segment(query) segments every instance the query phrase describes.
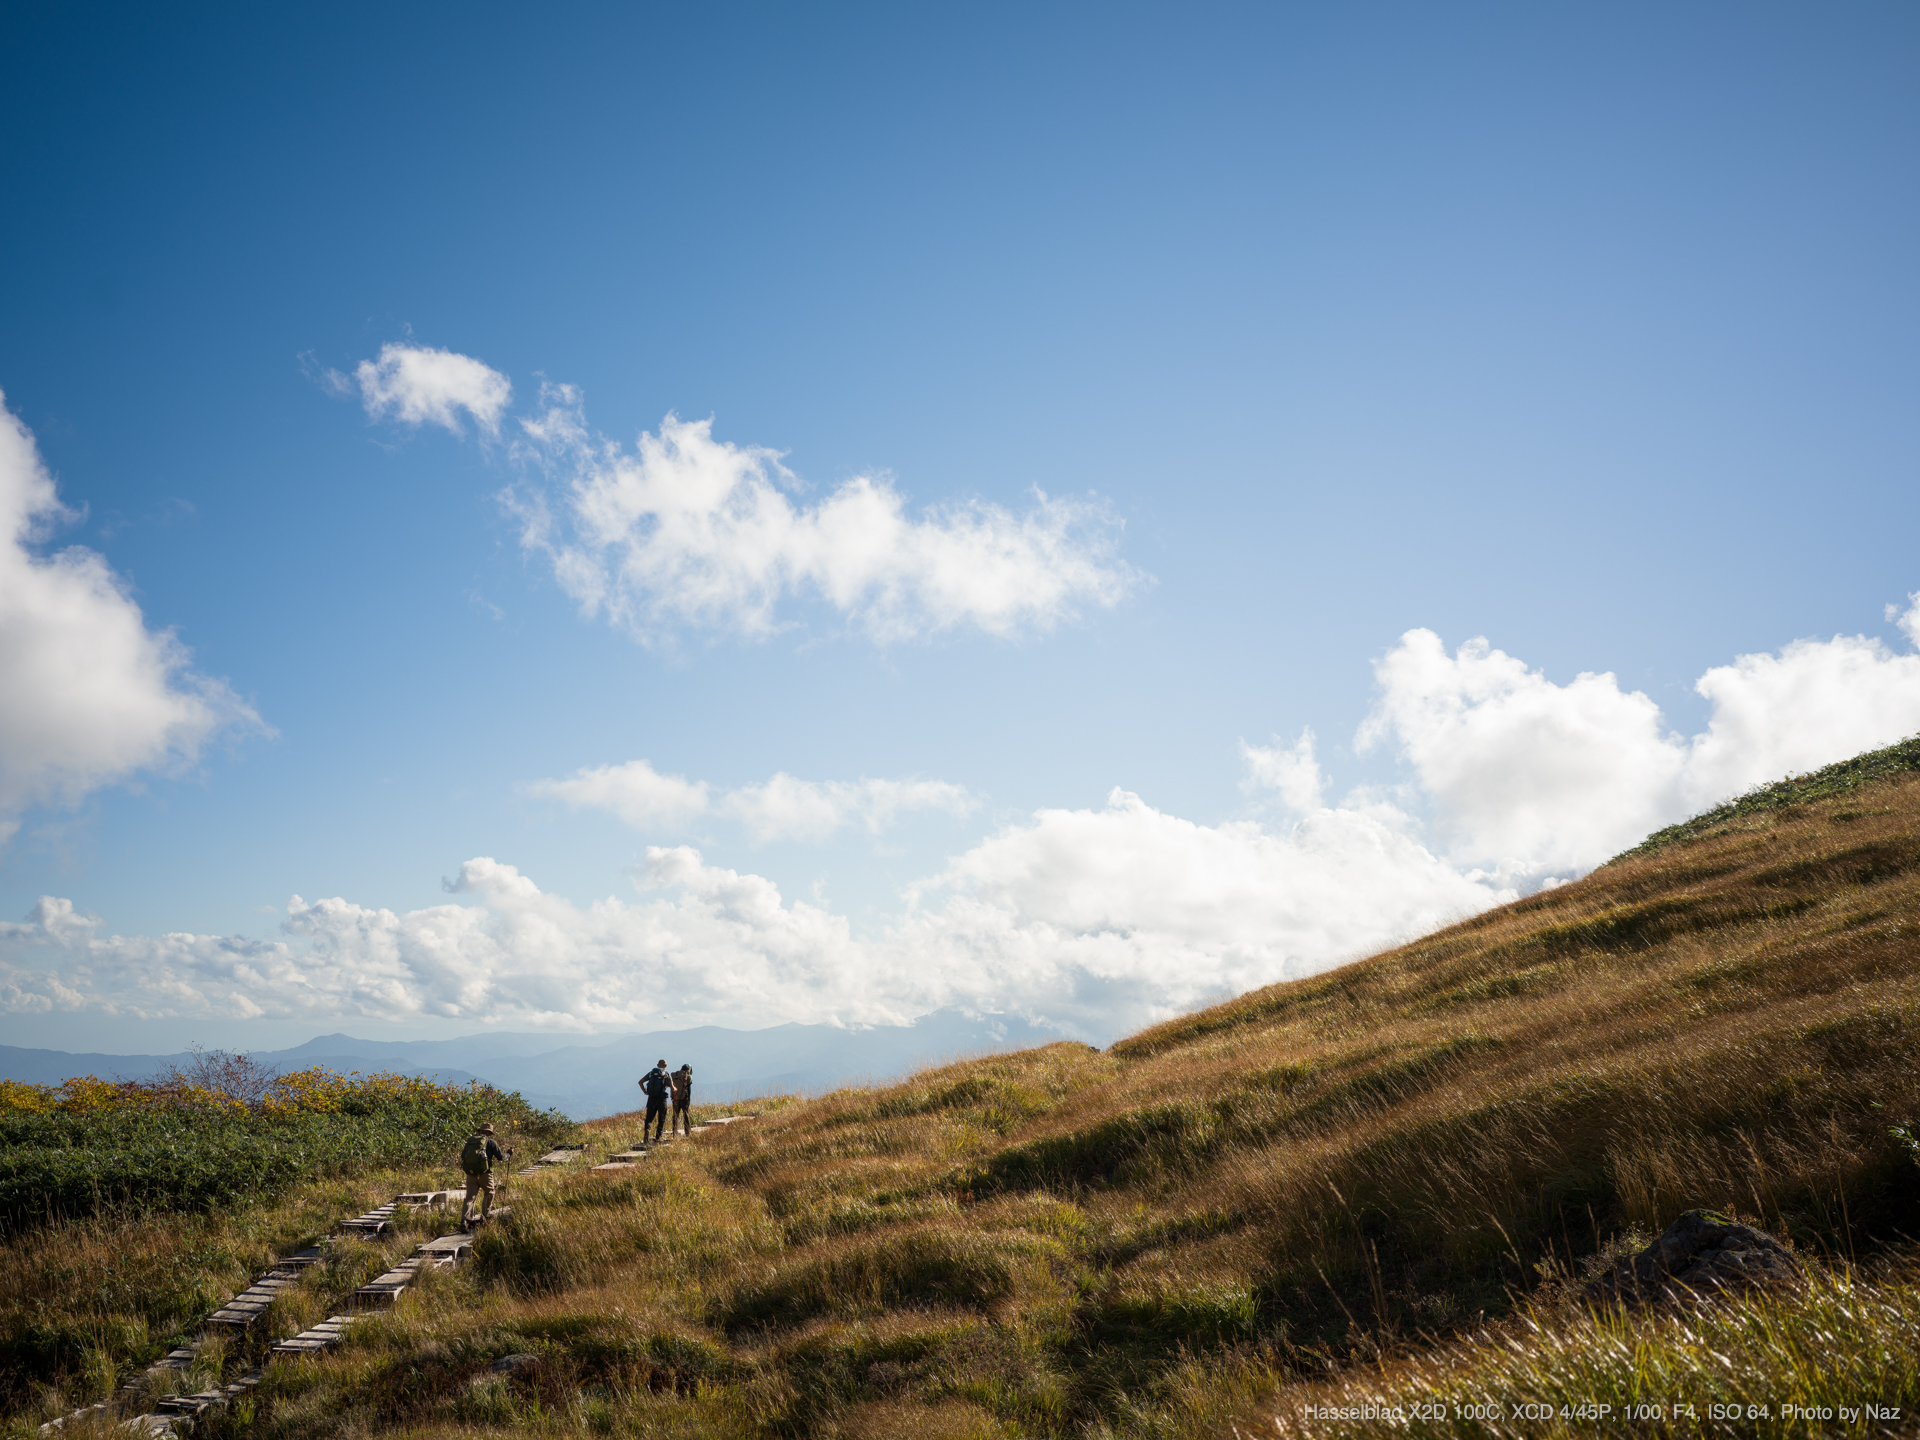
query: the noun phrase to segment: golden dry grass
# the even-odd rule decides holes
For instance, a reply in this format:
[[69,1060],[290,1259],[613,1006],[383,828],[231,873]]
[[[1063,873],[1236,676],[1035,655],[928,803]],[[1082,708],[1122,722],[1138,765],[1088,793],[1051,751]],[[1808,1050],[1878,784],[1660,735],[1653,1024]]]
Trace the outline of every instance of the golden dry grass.
[[[1357,1394],[1397,1376],[1412,1388],[1475,1383],[1513,1397],[1586,1383],[1634,1394],[1633,1371],[1607,1362],[1624,1345],[1704,1404],[1710,1389],[1811,1383],[1819,1335],[1875,1348],[1878,1384],[1914,1387],[1920,1346],[1911,1327],[1880,1320],[1920,1303],[1910,1271],[1862,1275],[1920,1229],[1920,1175],[1887,1130],[1920,1112],[1913,1057],[1920,1010],[1920,779],[1898,779],[1834,800],[1733,823],[1329,974],[1267,989],[1144,1032],[1104,1053],[1069,1043],[942,1066],[897,1085],[836,1091],[657,1152],[631,1174],[568,1173],[515,1184],[513,1218],[485,1235],[470,1268],[437,1280],[332,1356],[275,1364],[258,1397],[210,1426],[263,1437],[527,1432],[678,1436],[1223,1435],[1288,1412],[1301,1395]],[[1826,1289],[1712,1312],[1716,1318],[1588,1317],[1553,1287],[1595,1254],[1657,1230],[1695,1204],[1735,1211],[1796,1244]],[[638,1135],[635,1115],[590,1125],[593,1158]],[[1552,1318],[1554,1345],[1526,1341],[1528,1319]],[[509,1353],[536,1357],[508,1374],[489,1367]]]

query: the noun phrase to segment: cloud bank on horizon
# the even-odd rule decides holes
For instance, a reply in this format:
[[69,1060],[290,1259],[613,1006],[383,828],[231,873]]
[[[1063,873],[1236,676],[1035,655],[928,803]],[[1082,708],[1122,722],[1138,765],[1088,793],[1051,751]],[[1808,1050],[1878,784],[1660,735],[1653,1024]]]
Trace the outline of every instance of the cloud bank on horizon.
[[[918,779],[802,780],[784,773],[730,792],[629,759],[525,787],[576,808],[601,808],[659,839],[633,877],[637,893],[577,905],[496,857],[467,860],[444,903],[400,914],[338,898],[289,901],[279,936],[124,935],[50,894],[22,922],[0,924],[0,1012],[101,1012],[141,1018],[440,1019],[561,1029],[608,1029],[646,1023],[663,986],[689,1020],[899,1022],[945,1005],[1009,1011],[1102,1039],[1223,995],[1324,969],[1586,870],[1653,830],[1762,781],[1892,742],[1920,728],[1920,658],[1863,635],[1801,641],[1709,669],[1695,685],[1712,709],[1701,734],[1672,734],[1653,699],[1592,672],[1561,686],[1480,638],[1449,651],[1433,631],[1410,630],[1375,664],[1376,702],[1355,740],[1404,764],[1405,785],[1332,794],[1313,736],[1241,746],[1250,814],[1214,825],[1174,816],[1117,787],[1101,809],[1045,809],[996,830],[901,892],[897,912],[870,935],[823,906],[786,898],[768,878],[709,863],[684,834],[702,816],[736,821],[752,840],[819,839],[856,825],[877,833],[911,810],[971,814],[981,799],[953,782]],[[1113,605],[1139,577],[1113,555],[1117,526],[1096,503],[1040,500],[1023,516],[976,502],[912,517],[884,478],[859,477],[812,506],[796,502],[776,453],[714,441],[709,424],[668,420],[632,452],[587,432],[576,391],[550,387],[512,446],[542,481],[509,492],[527,544],[582,606],[650,641],[691,625],[757,638],[783,626],[782,606],[808,592],[877,641],[907,640],[963,625],[1001,636],[1044,630],[1086,605]],[[24,425],[0,409],[0,841],[31,804],[70,804],[102,786],[191,764],[214,734],[262,724],[223,682],[198,674],[174,636],[149,629],[119,576],[92,550],[38,551],[64,510]],[[370,417],[499,435],[512,392],[505,376],[455,353],[391,345],[330,387],[358,394]],[[1920,648],[1920,592],[1890,618]]]
[[[826,908],[787,898],[766,878],[710,864],[690,845],[648,847],[634,895],[578,905],[493,857],[468,860],[449,889],[466,898],[401,914],[336,899],[290,901],[278,940],[193,935],[123,936],[51,896],[23,923],[0,925],[0,1007],[21,1012],[87,1008],[143,1017],[219,1014],[326,1020],[390,1015],[595,1031],[645,1023],[663,984],[688,1020],[902,1022],[944,1005],[1013,1012],[1103,1040],[1219,996],[1322,970],[1589,869],[1656,828],[1754,784],[1891,742],[1920,727],[1920,658],[1859,635],[1801,641],[1708,670],[1696,687],[1713,705],[1707,729],[1689,738],[1668,733],[1652,700],[1599,673],[1558,685],[1480,639],[1449,652],[1432,631],[1412,630],[1375,665],[1379,694],[1358,742],[1393,748],[1412,776],[1396,793],[1356,791],[1331,806],[1310,731],[1291,744],[1243,745],[1248,791],[1274,805],[1265,815],[1209,826],[1168,814],[1117,788],[1101,810],[1044,810],[992,834],[907,890],[891,923],[869,937]],[[709,787],[632,762],[551,782],[550,794],[655,827],[688,821],[712,805]],[[1920,594],[1898,620],[1911,639],[1920,631]],[[863,791],[855,784],[835,794],[857,811]]]

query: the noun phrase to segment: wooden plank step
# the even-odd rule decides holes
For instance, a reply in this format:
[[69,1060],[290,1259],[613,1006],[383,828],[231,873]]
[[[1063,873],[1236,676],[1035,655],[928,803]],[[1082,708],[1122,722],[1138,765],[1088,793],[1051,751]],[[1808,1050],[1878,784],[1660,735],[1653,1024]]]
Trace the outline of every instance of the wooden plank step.
[[568,1163],[582,1152],[578,1149],[556,1149],[541,1156],[536,1163],[542,1165],[559,1165]]
[[179,1395],[163,1397],[155,1403],[156,1412],[190,1416],[197,1416],[213,1405],[225,1401],[224,1392],[216,1389],[183,1396]]
[[471,1251],[473,1241],[471,1235],[456,1233],[436,1238],[422,1244],[415,1251],[415,1255],[448,1256],[457,1256]]

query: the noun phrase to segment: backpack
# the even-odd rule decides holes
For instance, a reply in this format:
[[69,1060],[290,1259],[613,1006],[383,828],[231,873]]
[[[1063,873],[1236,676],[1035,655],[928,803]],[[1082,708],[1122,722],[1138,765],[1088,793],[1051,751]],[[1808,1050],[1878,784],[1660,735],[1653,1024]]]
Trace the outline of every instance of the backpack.
[[475,1134],[466,1141],[460,1156],[461,1168],[467,1175],[477,1177],[488,1173],[490,1165],[486,1150],[487,1137]]
[[651,1101],[664,1099],[668,1093],[669,1085],[667,1076],[657,1069],[650,1071],[642,1083],[643,1091]]

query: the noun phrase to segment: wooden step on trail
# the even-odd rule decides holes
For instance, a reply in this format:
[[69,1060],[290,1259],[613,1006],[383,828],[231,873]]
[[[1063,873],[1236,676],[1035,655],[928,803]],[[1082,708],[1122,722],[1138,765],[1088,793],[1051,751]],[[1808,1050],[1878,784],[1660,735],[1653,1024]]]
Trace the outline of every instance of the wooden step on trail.
[[[282,1259],[208,1318],[206,1323],[229,1328],[244,1329],[265,1313],[278,1293],[298,1284],[304,1270],[324,1259],[324,1247],[316,1246]],[[190,1363],[194,1351],[174,1351],[161,1363],[169,1368],[183,1368]],[[167,1364],[179,1354],[187,1357],[177,1364]]]
[[341,1223],[341,1229],[348,1232],[366,1235],[376,1235],[384,1232],[390,1225],[398,1208],[397,1201]]
[[[57,1433],[66,1423],[98,1415],[124,1416],[118,1427],[151,1440],[176,1436],[213,1406],[227,1403],[260,1383],[264,1372],[256,1370],[228,1385],[187,1395],[164,1396],[154,1402],[153,1412],[126,1416],[126,1410],[139,1402],[146,1382],[163,1373],[189,1370],[199,1357],[197,1346],[176,1348],[125,1385],[110,1399],[39,1426],[41,1435]],[[208,1326],[242,1330],[267,1312],[278,1293],[299,1283],[305,1270],[325,1259],[330,1240],[283,1258],[208,1318]],[[352,1300],[358,1307],[389,1306],[426,1270],[455,1266],[472,1256],[473,1235],[458,1232],[420,1244],[409,1259],[356,1290]],[[464,1189],[402,1194],[393,1202],[341,1223],[340,1232],[372,1236],[386,1232],[403,1205],[411,1211],[464,1200]],[[269,1357],[314,1355],[334,1346],[362,1316],[347,1312],[269,1346]],[[511,1207],[498,1206],[489,1218],[507,1218]]]
[[273,1355],[311,1355],[333,1346],[360,1317],[352,1314],[341,1314],[333,1317],[295,1336],[274,1342],[268,1352]]
[[439,1208],[452,1204],[458,1204],[464,1202],[465,1194],[464,1189],[447,1189],[424,1192],[413,1192],[398,1196],[395,1203],[415,1211],[424,1208]]
[[358,1307],[391,1306],[401,1293],[415,1282],[423,1265],[430,1265],[432,1261],[417,1257],[400,1264],[358,1288],[351,1299]]

